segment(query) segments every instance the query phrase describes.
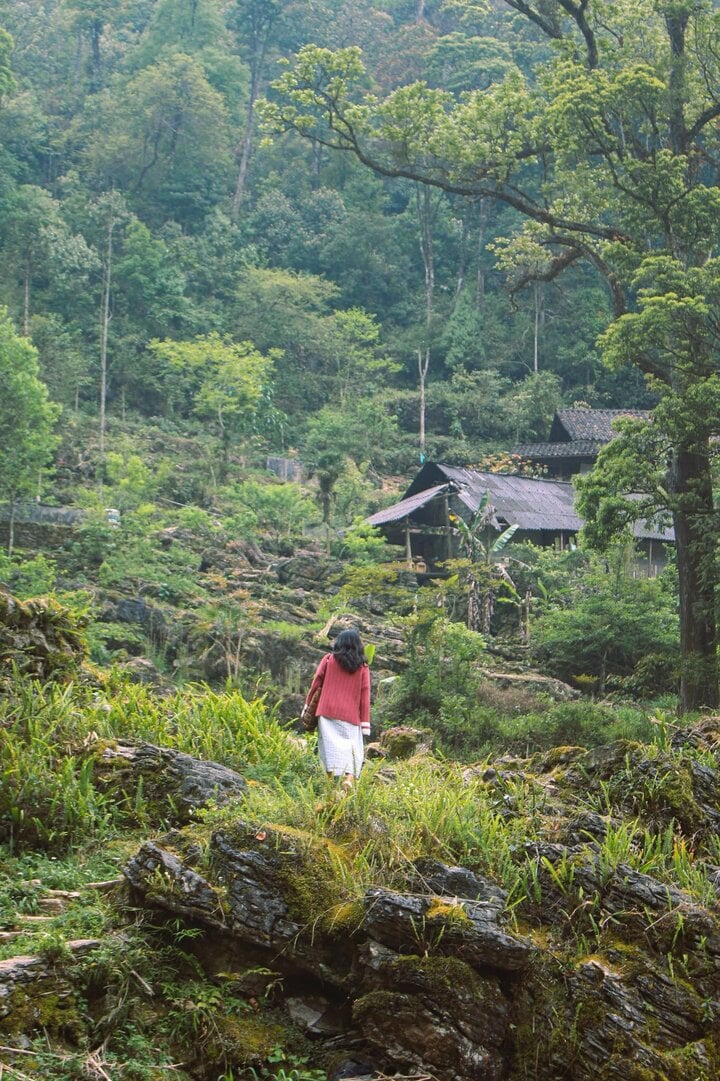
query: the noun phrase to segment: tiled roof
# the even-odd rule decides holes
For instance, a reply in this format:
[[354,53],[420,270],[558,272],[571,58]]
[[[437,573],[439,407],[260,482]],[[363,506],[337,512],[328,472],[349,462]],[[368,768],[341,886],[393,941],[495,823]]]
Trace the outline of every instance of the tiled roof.
[[[477,511],[486,492],[495,511],[493,525],[499,530],[516,523],[522,530],[577,533],[584,523],[574,508],[575,490],[570,482],[482,472],[462,467],[449,466],[427,462],[410,487],[411,494],[401,501],[371,516],[368,521],[372,526],[401,521],[442,493],[448,492],[452,501],[460,501],[470,514]],[[638,521],[633,530],[635,537],[673,542],[673,530],[658,530]],[[436,481],[425,488],[423,482]]]
[[516,523],[523,529],[577,532],[584,523],[574,510],[574,490],[571,484],[566,482],[482,472],[462,468],[440,465],[437,467],[458,487],[458,497],[472,513],[477,510],[485,493],[489,493],[489,501],[495,509],[500,528]]
[[549,443],[537,443],[517,446],[513,448],[511,453],[526,458],[540,459],[551,458],[594,458],[605,443],[599,440],[572,440],[567,442]]
[[375,526],[392,522],[396,522],[409,516],[416,510],[424,506],[441,493],[448,490],[448,484],[440,484],[419,492],[375,513],[367,519],[368,523]]
[[649,415],[648,411],[629,409],[600,409],[570,408],[558,410],[556,414],[556,418],[571,440],[595,440],[605,443],[609,442],[616,433],[612,425],[617,418],[627,416],[643,419],[648,419]]

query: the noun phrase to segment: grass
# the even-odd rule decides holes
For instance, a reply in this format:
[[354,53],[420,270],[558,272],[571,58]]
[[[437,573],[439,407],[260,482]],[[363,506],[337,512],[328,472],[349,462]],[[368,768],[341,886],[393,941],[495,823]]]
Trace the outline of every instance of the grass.
[[[8,843],[0,852],[0,924],[24,929],[22,936],[0,945],[0,959],[27,952],[63,961],[72,938],[98,938],[105,944],[79,965],[84,982],[110,988],[103,1067],[109,1073],[134,1063],[127,1076],[145,1080],[176,1059],[166,1053],[170,1038],[191,1045],[197,1017],[185,1003],[202,1004],[202,1039],[210,1040],[223,994],[218,983],[197,970],[182,920],[118,908],[117,899],[88,887],[89,883],[115,878],[126,860],[158,823],[148,819],[140,798],[134,819],[94,786],[92,751],[114,740],[140,739],[229,765],[251,782],[243,795],[232,803],[200,812],[198,834],[246,821],[257,831],[283,827],[324,840],[337,890],[326,926],[336,917],[342,929],[361,919],[359,902],[372,886],[415,892],[420,889],[414,864],[422,856],[469,868],[507,891],[506,916],[514,931],[542,935],[571,962],[592,948],[602,952],[622,925],[603,908],[602,890],[580,896],[578,868],[588,862],[606,883],[626,866],[685,892],[690,901],[713,909],[717,900],[709,869],[699,857],[699,837],[684,831],[670,811],[686,792],[674,782],[687,769],[690,755],[712,766],[707,752],[669,750],[663,725],[647,725],[654,742],[636,749],[642,769],[636,776],[636,756],[627,755],[607,780],[584,779],[577,759],[538,752],[531,760],[506,761],[487,774],[489,759],[472,767],[430,756],[397,763],[369,759],[355,787],[343,799],[318,769],[312,742],[295,736],[261,697],[248,702],[238,691],[216,692],[197,685],[161,698],[111,672],[103,686],[42,687],[25,681],[0,702],[0,817]],[[603,816],[605,832],[555,859],[533,854],[532,842],[548,842],[578,810]],[[62,1057],[46,1043],[42,1070],[53,1081],[80,1075],[89,1051]],[[64,910],[43,924],[24,926],[21,914],[38,915],[49,890],[77,891]],[[607,716],[573,703],[573,709],[554,713],[566,736]],[[270,1065],[256,1067],[259,1077],[293,1076],[294,1064]],[[711,835],[701,853],[709,863],[720,862],[720,841]],[[668,964],[678,967],[685,947],[679,923]],[[616,718],[637,732],[637,712]],[[237,1017],[247,1013],[238,991]],[[645,921],[650,928],[658,915],[649,912]]]
[[199,758],[221,762],[255,783],[277,779],[286,784],[310,773],[313,766],[307,743],[285,728],[262,698],[249,702],[238,692],[218,693],[195,685],[164,699],[155,697],[146,688],[128,682],[113,674],[102,691],[75,685],[61,686],[20,683],[17,697],[0,702],[0,828],[4,840],[18,851],[27,846],[56,851],[79,843],[87,836],[112,836],[127,825],[114,801],[95,786],[93,752],[105,741],[136,739],[179,750]]

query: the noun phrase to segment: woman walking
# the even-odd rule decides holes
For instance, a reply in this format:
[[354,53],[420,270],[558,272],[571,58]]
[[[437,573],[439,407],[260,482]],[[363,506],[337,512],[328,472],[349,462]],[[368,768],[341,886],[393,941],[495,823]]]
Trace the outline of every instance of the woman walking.
[[357,631],[349,629],[340,632],[332,644],[331,652],[325,655],[320,662],[306,699],[306,705],[320,687],[321,691],[316,711],[318,716],[318,750],[320,761],[330,777],[343,778],[342,787],[348,790],[359,775],[364,759],[363,736],[370,735],[370,676],[361,640]]

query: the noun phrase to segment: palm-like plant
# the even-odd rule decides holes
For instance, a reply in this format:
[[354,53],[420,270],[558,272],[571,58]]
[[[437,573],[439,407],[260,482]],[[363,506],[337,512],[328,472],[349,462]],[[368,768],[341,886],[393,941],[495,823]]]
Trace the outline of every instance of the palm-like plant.
[[450,519],[459,539],[460,550],[466,563],[464,568],[467,587],[467,628],[485,634],[489,633],[498,588],[502,585],[507,589],[513,599],[518,598],[517,590],[507,569],[507,561],[498,558],[520,526],[512,524],[496,536],[494,527],[495,509],[490,503],[487,491],[481,499],[478,508],[467,522],[458,515],[450,514]]

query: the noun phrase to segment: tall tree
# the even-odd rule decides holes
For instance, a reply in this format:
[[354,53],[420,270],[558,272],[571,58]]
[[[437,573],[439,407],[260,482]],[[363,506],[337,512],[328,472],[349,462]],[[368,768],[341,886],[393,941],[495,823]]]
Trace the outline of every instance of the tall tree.
[[289,130],[352,154],[384,176],[411,178],[456,194],[502,200],[533,226],[533,237],[549,254],[541,276],[549,281],[573,263],[587,259],[607,284],[615,322],[605,339],[607,359],[637,366],[662,400],[654,419],[667,437],[669,452],[664,489],[675,527],[680,588],[681,706],[686,709],[719,703],[716,606],[718,589],[717,514],[713,503],[711,462],[720,428],[720,355],[714,326],[720,267],[710,256],[720,240],[720,126],[720,12],[694,0],[601,0],[591,5],[585,0],[505,0],[505,7],[553,45],[527,76],[516,72],[457,101],[451,94],[419,84],[400,88],[380,102],[354,89],[364,70],[355,48],[332,53],[310,46],[300,51],[296,65],[275,84],[280,102],[267,111],[277,130]]
[[5,30],[0,28],[0,103],[5,95],[13,91],[15,87],[15,82],[11,67],[11,57],[13,46],[13,40],[10,34]]
[[117,192],[109,192],[99,197],[92,209],[100,234],[98,246],[102,267],[101,309],[100,318],[100,352],[99,423],[99,443],[100,455],[104,456],[105,444],[108,374],[108,349],[109,329],[112,313],[111,308],[116,232],[128,222],[130,216],[123,198]]
[[39,380],[37,352],[25,338],[18,336],[6,309],[0,309],[0,379],[4,389],[0,400],[0,495],[11,503],[8,551],[12,554],[14,538],[13,533],[15,505],[17,500],[36,491],[42,470],[46,467],[55,445],[53,429],[59,410],[48,398],[47,387]]
[[237,7],[236,23],[243,50],[247,54],[250,71],[250,81],[243,134],[238,153],[238,170],[232,207],[234,219],[238,217],[245,193],[247,174],[252,150],[255,122],[255,111],[265,72],[266,59],[276,26],[282,14],[283,6],[278,0],[240,0]]

